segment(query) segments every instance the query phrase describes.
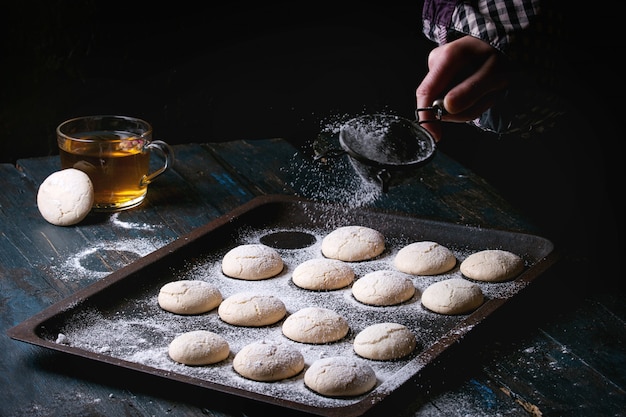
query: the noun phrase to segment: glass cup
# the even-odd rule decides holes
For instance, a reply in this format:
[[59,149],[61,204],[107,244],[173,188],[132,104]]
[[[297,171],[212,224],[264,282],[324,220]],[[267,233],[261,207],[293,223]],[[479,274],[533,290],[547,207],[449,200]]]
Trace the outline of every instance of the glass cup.
[[[86,173],[90,178],[94,187],[95,198],[93,207],[94,211],[118,211],[135,207],[142,203],[147,193],[147,186],[157,177],[166,171],[173,161],[173,153],[169,145],[162,141],[152,140],[153,127],[146,121],[131,117],[111,115],[99,115],[74,118],[63,122],[57,127],[56,132],[62,168],[76,168]],[[163,158],[162,164],[154,172],[150,172],[150,156],[152,150],[157,151]]]

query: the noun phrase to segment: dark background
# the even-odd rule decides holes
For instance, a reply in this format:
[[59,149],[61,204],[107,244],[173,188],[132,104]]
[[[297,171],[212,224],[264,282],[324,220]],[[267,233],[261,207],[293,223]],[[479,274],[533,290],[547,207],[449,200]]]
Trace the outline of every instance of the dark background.
[[230,3],[207,5],[195,2],[152,2],[146,9],[129,2],[67,1],[32,2],[13,2],[2,16],[7,35],[3,36],[3,75],[0,158],[10,162],[17,158],[57,153],[53,129],[66,118],[89,114],[123,114],[144,118],[153,124],[156,138],[177,143],[280,137],[301,142],[312,135],[332,116],[387,109],[412,116],[414,108],[414,90],[424,71],[425,52],[431,45],[420,34],[420,4],[368,6],[343,2],[340,9],[330,3]]
[[[181,143],[281,137],[303,147],[330,123],[365,113],[385,112],[413,117],[416,88],[426,71],[427,52],[434,46],[421,34],[421,2],[342,2],[204,3],[192,2],[148,3],[53,0],[12,2],[1,7],[0,94],[0,162],[14,163],[20,158],[57,155],[54,129],[64,119],[89,114],[120,114],[141,117],[153,123],[156,138],[175,144]],[[440,149],[481,175],[542,228],[550,238],[572,249],[572,257],[586,265],[590,274],[610,264],[612,278],[623,276],[623,269],[613,260],[623,254],[623,178],[624,136],[620,111],[624,93],[621,38],[618,21],[622,7],[610,2],[589,10],[565,3],[563,29],[570,41],[558,52],[563,54],[564,97],[571,103],[573,112],[561,119],[554,130],[531,138],[499,138],[464,125],[446,125]]]

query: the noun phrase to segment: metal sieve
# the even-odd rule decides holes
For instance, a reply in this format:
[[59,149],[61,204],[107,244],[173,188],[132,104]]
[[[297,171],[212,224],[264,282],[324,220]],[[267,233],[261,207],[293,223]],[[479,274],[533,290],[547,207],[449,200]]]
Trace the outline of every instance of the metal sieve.
[[381,188],[383,192],[387,192],[390,186],[399,184],[412,177],[417,169],[431,160],[435,153],[436,148],[434,137],[420,124],[440,120],[443,111],[438,101],[432,107],[416,110],[416,116],[419,110],[432,110],[436,118],[423,121],[417,120],[413,121],[399,116],[379,114],[365,115],[351,119],[341,126],[339,136],[339,143],[342,150],[330,149],[317,155],[316,159],[331,156],[337,156],[347,153],[356,172],[369,181],[377,183]]

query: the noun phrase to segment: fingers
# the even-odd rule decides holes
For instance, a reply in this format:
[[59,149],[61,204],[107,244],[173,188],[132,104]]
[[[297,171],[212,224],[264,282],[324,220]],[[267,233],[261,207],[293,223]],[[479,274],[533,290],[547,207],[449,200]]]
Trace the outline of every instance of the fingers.
[[[428,58],[429,71],[416,90],[416,100],[417,108],[431,107],[434,101],[443,97],[446,114],[442,117],[442,121],[457,122],[464,122],[475,119],[492,106],[498,93],[507,87],[509,78],[505,59],[497,50],[481,40],[470,36],[466,36],[432,50]],[[421,124],[426,129],[439,141],[442,135],[441,128],[441,123],[432,122]],[[418,115],[421,121],[434,119],[432,112],[421,111]]]
[[502,61],[498,55],[491,55],[473,73],[450,89],[446,94],[444,98],[444,107],[451,116],[448,120],[455,121],[462,121],[463,118],[470,117],[474,118],[484,112],[486,104],[493,104],[493,99],[496,94],[506,88],[509,80],[507,71],[502,66]]
[[[476,119],[495,104],[497,93],[495,92],[483,96],[472,102],[471,106],[455,114],[450,114],[441,119],[447,122],[465,122]],[[446,103],[447,95],[443,102]],[[449,102],[446,106],[451,105]]]
[[[446,90],[452,79],[453,74],[452,71],[446,71],[446,58],[441,59],[441,55],[445,53],[445,48],[439,47],[432,50],[429,56],[429,71],[424,78],[416,90],[416,104],[418,109],[431,107],[434,101],[443,97]],[[439,121],[435,119],[434,113],[429,110],[418,111],[417,116],[421,122],[421,126],[430,132],[436,141],[439,141],[442,135],[442,130]]]

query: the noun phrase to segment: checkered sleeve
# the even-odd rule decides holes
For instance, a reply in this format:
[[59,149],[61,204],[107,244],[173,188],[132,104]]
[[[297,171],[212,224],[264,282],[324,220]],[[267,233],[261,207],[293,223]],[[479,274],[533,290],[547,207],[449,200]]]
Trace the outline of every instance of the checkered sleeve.
[[486,42],[506,54],[511,44],[515,42],[516,34],[527,28],[539,13],[541,0],[483,0],[461,1],[448,1],[426,0],[423,9],[423,31],[427,38],[441,45],[464,35],[470,35]]
[[451,29],[459,33],[473,36],[488,43],[505,54],[509,51],[511,44],[515,43],[516,34],[527,29],[533,20],[538,16],[540,0],[515,0],[511,1],[491,0],[480,0],[476,1],[462,2],[454,9],[451,19]]

